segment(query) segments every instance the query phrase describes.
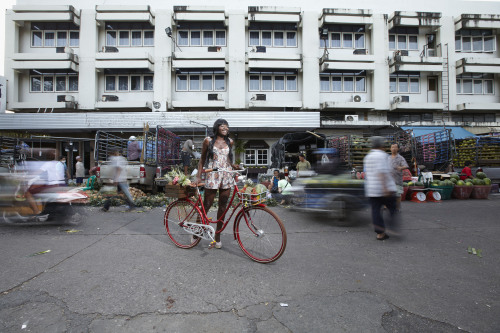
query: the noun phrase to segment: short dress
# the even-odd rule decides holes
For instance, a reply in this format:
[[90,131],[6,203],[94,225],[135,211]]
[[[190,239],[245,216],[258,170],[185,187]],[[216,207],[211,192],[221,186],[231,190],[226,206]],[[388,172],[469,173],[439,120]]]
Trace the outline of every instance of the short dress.
[[[219,171],[215,172],[210,172],[206,174],[205,187],[207,189],[228,189],[234,186],[234,179],[233,174],[223,171]],[[207,166],[208,169],[217,168],[221,168],[225,169],[232,170],[232,167],[228,160],[229,151],[229,147],[221,149],[214,146],[213,149],[213,159],[210,159]]]

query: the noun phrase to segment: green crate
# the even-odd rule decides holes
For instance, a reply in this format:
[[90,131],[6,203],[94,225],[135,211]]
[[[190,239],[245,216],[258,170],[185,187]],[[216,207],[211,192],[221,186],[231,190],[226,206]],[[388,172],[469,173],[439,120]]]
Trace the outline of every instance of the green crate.
[[441,200],[450,200],[453,190],[454,186],[432,186],[431,184],[430,188],[433,189],[437,189],[441,190],[439,191],[441,195]]

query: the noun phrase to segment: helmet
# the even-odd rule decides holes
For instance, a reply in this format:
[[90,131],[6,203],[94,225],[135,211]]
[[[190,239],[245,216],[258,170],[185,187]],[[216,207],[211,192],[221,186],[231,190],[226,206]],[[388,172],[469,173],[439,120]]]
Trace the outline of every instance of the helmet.
[[136,139],[136,137],[134,136],[130,136],[129,139],[131,141],[135,141]]

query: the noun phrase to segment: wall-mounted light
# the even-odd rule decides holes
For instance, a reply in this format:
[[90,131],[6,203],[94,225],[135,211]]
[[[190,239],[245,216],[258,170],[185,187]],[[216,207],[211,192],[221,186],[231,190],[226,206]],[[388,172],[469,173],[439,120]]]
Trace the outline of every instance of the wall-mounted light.
[[172,31],[171,27],[167,27],[166,29],[165,27],[165,31],[167,35],[167,36],[171,38],[172,36]]
[[328,29],[326,28],[321,28],[320,31],[320,35],[322,39],[327,39],[328,37]]

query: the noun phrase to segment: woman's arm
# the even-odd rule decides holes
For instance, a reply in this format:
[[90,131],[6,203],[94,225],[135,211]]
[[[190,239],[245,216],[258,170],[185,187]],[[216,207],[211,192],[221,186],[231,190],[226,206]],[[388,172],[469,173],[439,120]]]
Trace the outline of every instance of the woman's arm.
[[201,176],[203,167],[205,164],[206,159],[207,157],[208,147],[211,140],[211,139],[212,138],[209,137],[205,138],[202,144],[202,150],[200,160],[198,165],[198,169],[197,178],[196,182],[199,183],[201,182]]

